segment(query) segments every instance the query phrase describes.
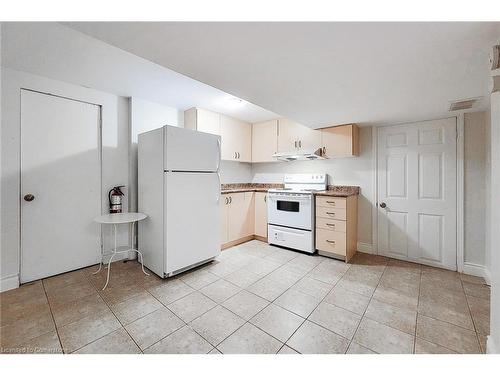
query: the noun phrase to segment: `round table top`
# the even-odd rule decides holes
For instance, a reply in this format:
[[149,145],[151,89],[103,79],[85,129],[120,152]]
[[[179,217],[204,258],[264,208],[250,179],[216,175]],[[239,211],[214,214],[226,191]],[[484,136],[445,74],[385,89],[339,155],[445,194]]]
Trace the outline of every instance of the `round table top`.
[[119,213],[107,214],[99,216],[93,219],[95,222],[103,224],[115,224],[130,223],[139,221],[144,219],[148,216],[143,213],[138,213],[131,212],[127,213]]

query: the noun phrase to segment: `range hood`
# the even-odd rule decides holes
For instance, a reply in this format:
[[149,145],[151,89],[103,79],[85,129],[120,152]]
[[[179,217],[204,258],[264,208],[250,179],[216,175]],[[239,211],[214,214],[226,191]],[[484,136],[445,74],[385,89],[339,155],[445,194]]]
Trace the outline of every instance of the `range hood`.
[[295,161],[314,160],[318,160],[327,159],[323,152],[323,148],[319,148],[313,151],[298,150],[300,151],[281,153],[276,153],[272,156],[275,158],[282,161]]

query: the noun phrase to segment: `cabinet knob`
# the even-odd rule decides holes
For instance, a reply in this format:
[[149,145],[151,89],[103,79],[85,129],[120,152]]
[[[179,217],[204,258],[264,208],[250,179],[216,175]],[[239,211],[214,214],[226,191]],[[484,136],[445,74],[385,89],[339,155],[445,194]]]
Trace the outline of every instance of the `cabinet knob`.
[[387,206],[385,202],[381,202],[380,205],[381,208],[386,208]]

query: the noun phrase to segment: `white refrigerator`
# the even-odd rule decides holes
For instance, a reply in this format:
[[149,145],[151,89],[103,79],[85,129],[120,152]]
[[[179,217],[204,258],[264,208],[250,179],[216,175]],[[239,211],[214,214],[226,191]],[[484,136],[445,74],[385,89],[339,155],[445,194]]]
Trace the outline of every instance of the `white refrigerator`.
[[219,174],[221,155],[220,137],[211,134],[170,126],[165,127],[140,134],[138,138],[138,211],[147,214],[148,218],[139,223],[138,236],[138,248],[143,254],[145,266],[161,277],[168,277],[214,259],[220,252],[220,209],[219,205],[221,184]]

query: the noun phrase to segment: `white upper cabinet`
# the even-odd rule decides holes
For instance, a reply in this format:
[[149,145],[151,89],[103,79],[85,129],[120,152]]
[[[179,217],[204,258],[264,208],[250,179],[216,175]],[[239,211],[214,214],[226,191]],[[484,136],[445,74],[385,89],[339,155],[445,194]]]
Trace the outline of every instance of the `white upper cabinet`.
[[272,162],[277,160],[272,156],[277,152],[278,142],[278,120],[265,121],[267,122],[255,123],[252,126],[252,162]]
[[278,122],[278,153],[284,153],[293,152],[302,150],[307,151],[315,150],[321,147],[321,132],[307,127],[287,119],[281,118]]
[[252,162],[252,125],[248,123],[225,115],[221,115],[220,127],[222,148],[222,160],[231,160],[243,162]]
[[217,135],[221,135],[220,127],[221,115],[218,113],[212,112],[204,109],[198,108],[192,108],[185,111],[184,114],[184,127],[190,129]]

